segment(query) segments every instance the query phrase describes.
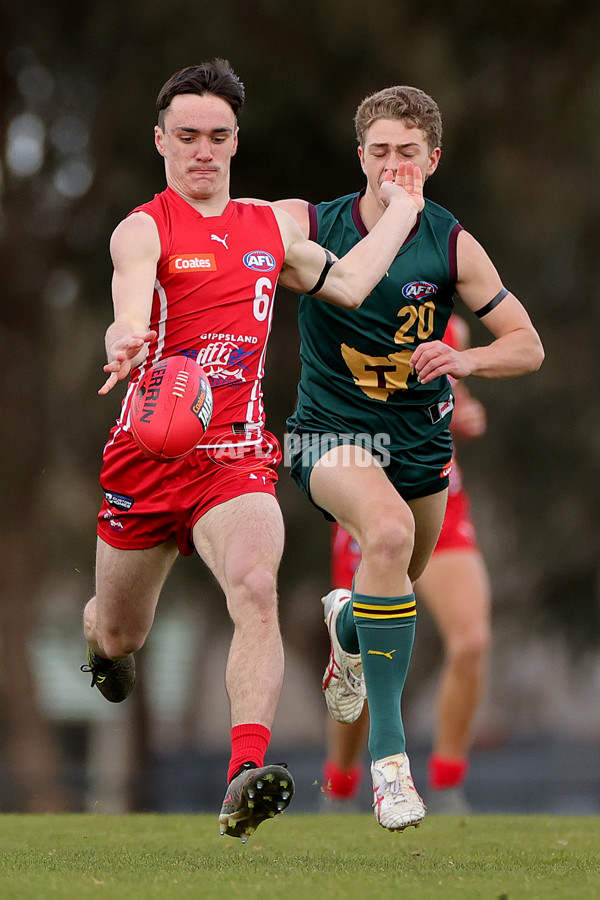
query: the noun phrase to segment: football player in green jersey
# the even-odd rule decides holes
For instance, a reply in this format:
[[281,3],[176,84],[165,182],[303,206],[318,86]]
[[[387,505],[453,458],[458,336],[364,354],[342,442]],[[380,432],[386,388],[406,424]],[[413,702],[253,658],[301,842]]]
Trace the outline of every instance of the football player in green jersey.
[[[297,408],[290,420],[289,450],[293,477],[314,505],[354,536],[363,553],[351,593],[334,590],[323,599],[332,653],[322,682],[327,706],[337,722],[356,721],[368,694],[370,717],[369,747],[376,819],[384,827],[394,832],[421,823],[426,809],[411,779],[400,705],[413,645],[416,610],[413,588],[435,546],[444,515],[452,452],[449,430],[453,399],[449,378],[507,378],[536,371],[545,357],[541,341],[522,303],[505,288],[487,253],[448,211],[426,199],[425,207],[386,275],[358,309],[347,311],[300,297],[301,371]],[[385,210],[378,196],[381,182],[408,160],[420,168],[425,179],[435,172],[441,157],[442,123],[437,103],[414,87],[394,86],[367,97],[359,106],[355,117],[359,161],[367,183],[361,192],[314,206],[302,200],[286,200],[276,203],[294,216],[304,233],[336,255],[343,254],[373,228]],[[489,344],[458,351],[441,341],[457,294],[493,335]]]

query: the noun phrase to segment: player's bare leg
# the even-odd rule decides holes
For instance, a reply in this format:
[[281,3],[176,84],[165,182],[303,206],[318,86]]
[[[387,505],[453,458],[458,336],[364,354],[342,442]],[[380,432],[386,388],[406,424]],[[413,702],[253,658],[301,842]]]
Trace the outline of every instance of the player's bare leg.
[[447,489],[428,496],[410,500],[408,504],[414,517],[415,525],[415,543],[409,567],[409,576],[413,585],[422,574],[429,562],[439,537],[446,509],[447,497]]
[[328,800],[327,807],[335,808],[335,804],[344,804],[356,797],[360,790],[363,774],[361,759],[366,744],[369,724],[367,703],[365,705],[359,718],[350,724],[342,724],[329,717],[327,719],[327,757],[324,763],[322,787],[323,795]]
[[330,718],[328,722],[328,742],[331,749],[331,754],[335,758],[340,769],[345,770],[352,768],[364,748],[368,731],[368,708],[366,703],[362,713],[357,722],[347,725],[338,723]]
[[310,487],[314,501],[332,514],[341,525],[358,541],[363,556],[353,585],[357,591],[379,596],[392,596],[411,591],[411,585],[407,574],[414,547],[414,519],[409,506],[404,502],[390,482],[383,469],[366,450],[356,446],[348,445],[334,448],[324,455],[315,466],[311,474]]
[[428,607],[439,629],[444,647],[444,660],[437,696],[437,719],[433,750],[434,760],[442,760],[449,776],[459,778],[459,785],[466,775],[473,720],[485,685],[491,636],[490,612],[491,600],[491,587],[485,563],[479,551],[467,548],[440,552],[433,557],[418,584],[420,595]]
[[[226,686],[230,702],[232,732],[245,726],[264,733],[264,749],[267,744],[283,681],[284,657],[277,609],[277,574],[283,549],[284,529],[280,508],[275,498],[267,494],[244,494],[209,510],[195,525],[193,534],[196,548],[219,582],[226,596],[228,610],[235,626],[226,668]],[[295,786],[290,773],[282,765],[268,766],[249,761],[237,767],[230,762],[230,781],[219,817],[220,833],[246,840],[261,822],[283,811],[289,803]]]
[[88,646],[88,664],[81,669],[92,674],[92,683],[110,702],[120,702],[128,696],[135,684],[135,665],[133,655],[143,644],[152,625],[160,592],[177,554],[177,547],[171,542],[146,550],[124,550],[112,547],[98,537],[96,563],[96,594],[87,604],[84,611],[84,633]]
[[[337,640],[343,653],[337,661],[340,672],[324,688],[345,682],[344,661],[355,656],[358,646],[366,683],[370,714],[369,750],[373,761],[371,768],[373,783],[375,816],[380,825],[392,831],[400,831],[410,825],[418,826],[425,815],[425,807],[412,781],[400,709],[401,697],[411,655],[416,613],[409,568],[415,552],[415,519],[409,506],[396,491],[383,470],[364,449],[353,446],[340,446],[326,453],[312,469],[310,488],[315,503],[329,511],[358,542],[363,557],[355,577],[351,603],[342,599],[328,622],[334,657]],[[445,505],[445,490],[440,497],[431,500],[433,526],[422,529],[421,536],[431,534],[431,553],[441,526]],[[331,593],[324,609],[332,606],[335,592]],[[421,555],[426,562],[427,553],[424,549]],[[330,712],[337,706],[328,702]]]
[[231,709],[232,725],[248,722],[257,722],[271,728],[283,681],[284,657],[278,617],[277,574],[283,549],[284,533],[283,519],[277,501],[269,494],[258,493],[242,495],[210,509],[195,525],[193,535],[196,548],[217,579],[225,594],[229,613],[233,621],[234,629],[226,670],[226,683]]
[[[330,720],[328,725],[327,740],[328,753],[324,766],[323,788],[326,796],[333,800],[337,799],[341,801],[356,794],[360,787],[361,773],[359,760],[369,726],[367,705],[356,721],[350,724],[343,724]],[[446,498],[445,492],[409,502],[415,521],[415,544],[409,570],[409,576],[422,570],[437,539],[439,524],[445,508]]]

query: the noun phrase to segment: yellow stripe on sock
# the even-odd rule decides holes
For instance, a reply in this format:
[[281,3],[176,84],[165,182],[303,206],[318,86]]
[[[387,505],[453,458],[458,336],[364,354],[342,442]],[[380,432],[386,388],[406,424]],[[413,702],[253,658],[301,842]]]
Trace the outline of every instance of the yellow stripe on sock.
[[416,606],[416,602],[414,599],[402,604],[393,605],[375,604],[368,604],[355,601],[353,605],[354,609],[360,608],[361,610],[368,611],[393,611],[402,610]]
[[367,618],[376,619],[377,621],[385,619],[398,619],[410,617],[416,617],[416,610],[411,611],[413,612],[408,612],[400,614],[390,615],[381,615],[375,616],[368,614],[357,612],[354,613],[355,617],[362,618]]
[[380,619],[405,618],[407,617],[416,616],[416,602],[413,600],[407,603],[394,605],[381,605],[357,603],[353,603],[353,612],[356,617]]

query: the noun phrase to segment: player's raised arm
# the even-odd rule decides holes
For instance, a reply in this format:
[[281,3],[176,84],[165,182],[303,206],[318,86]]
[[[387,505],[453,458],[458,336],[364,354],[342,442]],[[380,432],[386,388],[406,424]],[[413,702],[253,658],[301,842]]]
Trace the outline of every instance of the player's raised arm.
[[109,375],[98,393],[102,395],[108,393],[118,381],[125,379],[133,368],[142,362],[148,352],[148,343],[156,337],[156,332],[148,328],[153,293],[156,276],[156,267],[160,254],[160,242],[155,224],[146,213],[137,213],[120,222],[112,235],[110,248],[114,267],[112,286],[114,321],[107,329],[105,339],[107,362],[103,370]]
[[540,338],[525,308],[515,296],[504,287],[497,271],[484,249],[468,232],[461,231],[457,241],[457,259],[458,277],[455,288],[466,306],[472,310],[496,338],[490,344],[458,351],[439,341],[421,344],[410,359],[420,381],[425,384],[444,374],[457,378],[473,375],[488,378],[509,378],[537,371],[543,362],[544,352]]
[[282,284],[292,290],[312,294],[338,305],[352,309],[357,308],[385,274],[416,221],[424,204],[422,173],[418,167],[407,161],[399,165],[396,176],[389,171],[381,185],[381,198],[386,208],[381,218],[365,238],[359,242],[340,260],[316,244],[306,240],[298,223],[280,209],[275,208],[286,250],[285,264],[280,279]]

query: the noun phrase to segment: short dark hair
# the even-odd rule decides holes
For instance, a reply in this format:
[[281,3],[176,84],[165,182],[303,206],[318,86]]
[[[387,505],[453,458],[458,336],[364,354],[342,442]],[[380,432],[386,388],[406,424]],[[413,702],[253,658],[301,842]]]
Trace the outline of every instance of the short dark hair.
[[201,96],[208,93],[219,97],[229,104],[237,118],[242,109],[245,97],[244,85],[234,72],[229,62],[224,59],[216,58],[196,66],[187,67],[177,72],[168,79],[159,92],[156,103],[159,127],[164,128],[164,116],[174,97],[180,94],[196,94]]

